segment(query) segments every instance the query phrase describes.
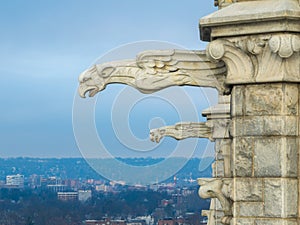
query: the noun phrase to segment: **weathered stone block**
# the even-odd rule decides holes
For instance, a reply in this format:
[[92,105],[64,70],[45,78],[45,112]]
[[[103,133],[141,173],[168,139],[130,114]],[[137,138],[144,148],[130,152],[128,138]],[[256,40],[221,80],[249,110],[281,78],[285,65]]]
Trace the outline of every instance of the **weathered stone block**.
[[217,140],[216,139],[215,144],[216,160],[222,160],[224,159],[223,148],[226,139],[221,139],[223,140]]
[[216,140],[215,145],[216,157],[216,161],[224,161],[224,176],[226,177],[230,177],[232,176],[231,165],[231,139],[224,139],[220,140]]
[[297,221],[296,220],[292,220],[276,219],[255,219],[255,223],[253,224],[258,225],[298,225]]
[[234,137],[241,136],[297,136],[298,132],[298,118],[295,116],[248,116],[246,117],[238,117],[233,119],[233,127],[231,135]]
[[298,144],[297,138],[278,138],[275,137],[271,138],[266,138],[256,139],[254,147],[254,176],[261,177],[297,177],[298,172],[297,169],[297,160],[298,156],[297,151],[297,142]]
[[292,138],[288,138],[284,139],[285,142],[283,147],[282,154],[282,160],[281,162],[283,170],[282,173],[283,177],[297,177],[298,175],[298,159],[297,161],[298,155],[298,138],[296,138],[290,137]]
[[248,136],[253,136],[262,135],[263,133],[263,127],[262,118],[258,117],[238,117],[233,119],[233,124],[232,135],[233,137]]
[[216,177],[224,177],[224,161],[222,160],[218,161],[216,161],[215,164],[215,171]]
[[254,225],[254,218],[233,218],[230,224],[231,225]]
[[264,138],[260,139],[256,139],[254,151],[254,176],[261,177],[280,177],[282,174],[281,161],[282,139],[280,138]]
[[298,118],[295,116],[272,116],[268,117],[261,117],[262,121],[261,121],[263,125],[263,133],[260,135],[273,136],[281,135],[284,136],[297,136],[298,132]]
[[260,178],[235,178],[234,181],[234,190],[235,194],[233,196],[233,200],[236,201],[241,201],[252,202],[250,201],[258,202],[262,202],[263,200],[263,180]]
[[265,203],[264,201],[265,209],[264,213],[266,217],[270,217],[287,218],[297,217],[298,205],[298,179],[280,178],[271,178],[269,179],[265,179],[264,191],[264,195]]
[[281,213],[283,205],[282,204],[282,199],[281,186],[282,184],[281,179],[266,179],[265,182],[265,187],[264,191],[265,199],[265,216],[270,217],[281,217]]
[[298,194],[299,196],[298,189],[298,180],[296,179],[284,179],[283,186],[282,188],[284,209],[282,213],[282,217],[290,218],[297,217],[297,214],[299,205]]
[[222,120],[215,119],[213,123],[213,127],[212,138],[217,139],[229,138],[229,132],[230,120],[228,119],[220,119]]
[[283,91],[282,84],[264,84],[260,85],[250,85],[246,87],[245,94],[245,103],[246,101],[245,108],[246,106],[245,114],[248,115],[281,115],[282,111],[282,102],[284,94]]
[[244,138],[240,137],[242,138],[234,138],[233,143],[233,152],[234,156],[233,167],[233,172],[234,176],[243,177],[251,177],[252,175],[253,161],[253,139],[251,138]]
[[[298,115],[298,104],[299,89],[297,84],[288,83],[286,84],[266,84],[246,86],[244,93],[245,104],[244,115]],[[231,98],[241,100],[239,96]],[[234,116],[242,115],[240,114],[234,114]],[[239,88],[240,91],[244,89]],[[241,94],[238,91],[237,94]],[[241,106],[236,106],[237,108]]]
[[297,131],[299,130],[297,124],[298,126],[299,120],[297,116],[287,116],[284,121],[285,129],[285,134],[288,136],[297,136],[299,132]]
[[243,86],[234,86],[232,90],[231,108],[231,112],[232,116],[240,116],[244,115],[244,105],[245,101],[244,96],[244,91],[245,87]]
[[234,210],[232,211],[234,212],[233,216],[236,217],[262,217],[263,215],[263,202],[235,202],[233,205]]
[[299,105],[298,98],[299,100],[299,89],[298,84],[284,84],[285,89],[284,102],[284,110],[283,112],[287,115],[299,115],[298,109]]

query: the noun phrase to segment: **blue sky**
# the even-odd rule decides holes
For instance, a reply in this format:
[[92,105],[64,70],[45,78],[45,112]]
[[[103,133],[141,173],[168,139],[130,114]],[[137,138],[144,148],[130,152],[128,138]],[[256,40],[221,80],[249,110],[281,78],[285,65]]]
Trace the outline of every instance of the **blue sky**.
[[[1,29],[0,44],[0,73],[1,79],[0,86],[2,94],[0,96],[1,107],[0,128],[0,157],[16,157],[20,156],[41,157],[80,157],[81,153],[78,148],[73,134],[72,121],[72,106],[78,83],[77,79],[80,73],[88,67],[100,56],[121,45],[138,41],[153,40],[175,43],[189,49],[204,49],[206,44],[199,41],[198,19],[216,10],[213,6],[213,1],[191,0],[174,2],[170,0],[160,1],[142,1],[132,0],[124,1],[110,0],[68,1],[64,0],[34,1],[9,0],[1,2],[0,13],[0,25]],[[111,104],[116,93],[125,88],[117,85],[116,88],[110,87],[101,94],[101,102],[98,98],[97,108],[100,103],[105,109],[101,118],[96,118],[97,127],[108,127],[106,136],[104,137],[107,147],[117,152],[122,145],[112,137],[114,131],[108,123],[111,115],[111,110],[107,105]],[[156,106],[146,101],[148,108],[141,105],[132,110],[132,121],[139,122],[130,126],[139,138],[145,139],[148,131],[144,125],[164,112],[148,113]],[[194,90],[188,88],[198,108],[202,104]],[[162,148],[171,148],[176,142],[171,139],[162,144]],[[168,123],[178,122],[178,118],[167,113],[164,118],[169,118]],[[144,114],[147,121],[142,122]],[[158,109],[165,108],[170,106],[162,106]]]

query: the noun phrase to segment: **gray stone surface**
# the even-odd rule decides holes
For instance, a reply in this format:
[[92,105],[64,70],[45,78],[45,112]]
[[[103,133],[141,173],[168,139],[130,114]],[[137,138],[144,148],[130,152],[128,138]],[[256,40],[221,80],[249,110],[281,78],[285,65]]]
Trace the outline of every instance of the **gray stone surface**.
[[297,179],[282,178],[274,179],[265,179],[264,191],[265,207],[265,216],[267,217],[292,218],[297,216],[298,208],[298,183]]
[[231,113],[233,117],[238,116],[242,116],[244,115],[244,111],[245,107],[244,108],[245,98],[244,94],[245,92],[245,88],[244,86],[236,85],[238,86],[234,86],[232,90],[232,94],[231,109]]
[[[216,140],[215,143],[215,148],[216,160],[224,160],[224,148],[228,147],[227,146],[227,142],[224,141],[227,139],[219,139],[221,140]],[[230,149],[230,146],[229,147]]]
[[294,116],[247,116],[245,117],[238,117],[233,120],[233,129],[232,136],[236,137],[239,136],[297,136],[298,132],[298,117]]
[[282,85],[280,84],[265,84],[263,85],[256,85],[248,86],[246,87],[245,96],[245,102],[246,100],[245,108],[246,106],[245,114],[248,115],[281,115],[282,113],[282,104],[283,94]]
[[282,157],[281,159],[282,143],[283,142],[282,138],[260,138],[262,139],[257,139],[255,140],[254,161],[254,175],[258,177],[278,177],[282,176],[282,168],[281,163]]
[[270,180],[265,180],[264,197],[265,195],[265,215],[268,217],[281,217],[282,209],[282,191],[281,186],[282,184],[281,179],[268,179]]
[[224,168],[224,161],[216,161],[215,163],[216,173],[216,177],[225,177]]
[[235,202],[233,205],[234,209],[234,213],[233,216],[236,217],[262,217],[263,215],[263,202]]
[[283,182],[282,189],[283,201],[284,209],[282,213],[282,217],[287,218],[293,218],[297,217],[298,209],[299,205],[298,200],[298,194],[299,196],[298,189],[298,180],[296,179],[284,179]]
[[247,86],[244,92],[246,105],[245,103],[245,115],[298,115],[298,85],[290,83],[291,84],[271,84],[255,85]]
[[285,88],[284,99],[284,109],[283,113],[286,115],[299,115],[299,85],[297,84],[286,84],[284,88]]
[[298,152],[297,154],[298,138],[288,138],[282,137],[280,138],[261,138],[255,140],[254,155],[254,176],[261,177],[297,177],[298,173],[297,164]]
[[233,218],[231,225],[254,225],[254,219],[252,218]]
[[224,139],[229,138],[229,134],[230,120],[228,119],[214,119],[213,122],[213,129],[212,138],[215,139]]
[[253,161],[253,139],[251,138],[234,138],[233,143],[233,147],[234,153],[233,151],[234,156],[233,165],[233,175],[239,177],[251,177],[252,175]]
[[282,219],[284,220],[278,219],[256,219],[254,223],[254,225],[299,225],[297,221],[297,220],[293,219],[295,220],[286,220]]
[[300,175],[298,171],[298,159],[299,155],[298,154],[299,138],[287,138],[285,139],[286,143],[282,152],[282,159],[281,163],[283,168],[283,172],[282,176],[285,177],[295,177],[295,178]]
[[248,202],[262,202],[263,200],[263,179],[257,178],[235,178],[234,181],[234,185],[235,195],[233,196],[233,200],[237,202],[243,201]]

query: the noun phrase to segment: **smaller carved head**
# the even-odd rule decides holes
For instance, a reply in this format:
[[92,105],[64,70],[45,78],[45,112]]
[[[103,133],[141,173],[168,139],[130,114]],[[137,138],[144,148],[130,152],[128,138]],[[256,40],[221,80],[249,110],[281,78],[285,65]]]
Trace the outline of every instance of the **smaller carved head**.
[[80,87],[79,85],[79,90],[78,90],[81,97],[85,98],[86,93],[89,92],[89,96],[92,97],[99,92],[105,89],[105,88],[108,83],[109,78],[115,69],[116,68],[109,66],[104,65],[106,64],[101,64],[99,65],[95,65],[91,67],[82,73],[79,77]]
[[222,186],[222,181],[221,179],[213,178],[198,178],[197,181],[200,186],[198,193],[200,197],[204,199],[209,198],[216,198],[218,193],[221,192]]
[[154,142],[159,143],[160,141],[163,137],[165,133],[165,129],[153,129],[151,130],[150,131],[150,140]]

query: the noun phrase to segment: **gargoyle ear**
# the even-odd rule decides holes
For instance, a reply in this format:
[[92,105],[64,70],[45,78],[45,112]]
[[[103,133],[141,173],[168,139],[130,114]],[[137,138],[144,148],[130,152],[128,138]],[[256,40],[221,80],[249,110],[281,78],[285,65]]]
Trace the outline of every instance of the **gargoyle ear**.
[[206,184],[207,183],[208,183],[207,179],[203,178],[198,178],[197,181],[200,186],[202,186]]
[[101,77],[106,78],[110,76],[113,72],[115,69],[115,67],[107,67],[103,69],[101,73]]

